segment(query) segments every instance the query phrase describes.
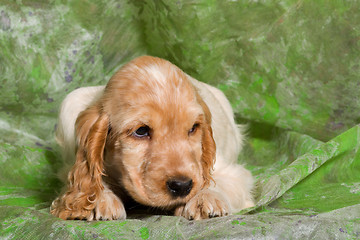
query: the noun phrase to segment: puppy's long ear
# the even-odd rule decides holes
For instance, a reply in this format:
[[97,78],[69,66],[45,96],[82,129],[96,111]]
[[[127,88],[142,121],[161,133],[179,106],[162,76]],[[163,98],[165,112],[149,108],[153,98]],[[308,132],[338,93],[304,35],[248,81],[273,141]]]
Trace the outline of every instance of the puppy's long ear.
[[103,157],[105,144],[107,136],[109,123],[107,115],[101,112],[101,109],[99,105],[95,105],[80,113],[76,121],[76,136],[77,146],[75,163],[68,175],[68,184],[66,192],[53,202],[51,209],[52,214],[63,219],[84,219],[91,220],[94,218],[94,214],[93,210],[96,206],[99,197],[104,187],[102,183],[103,167]]
[[202,99],[198,93],[197,95],[197,99],[203,110],[205,114],[205,121],[206,121],[203,127],[202,146],[202,160],[201,158],[202,163],[204,180],[204,187],[205,187],[209,186],[210,182],[210,180],[214,181],[214,180],[211,175],[212,170],[216,160],[216,146],[215,142],[213,138],[213,134],[211,126],[211,113],[208,107],[204,101]]
[[[76,123],[76,127],[77,145],[78,147],[76,155],[76,163],[77,163],[84,164],[86,163],[88,173],[87,177],[91,177],[91,180],[94,184],[96,188],[103,189],[102,180],[101,176],[103,175],[103,158],[105,145],[108,132],[109,125],[109,121],[107,115],[101,112],[100,107],[94,106],[82,112],[77,119]],[[74,184],[78,184],[75,179],[69,179],[69,181],[72,180]],[[76,173],[76,164],[75,163],[74,169]]]

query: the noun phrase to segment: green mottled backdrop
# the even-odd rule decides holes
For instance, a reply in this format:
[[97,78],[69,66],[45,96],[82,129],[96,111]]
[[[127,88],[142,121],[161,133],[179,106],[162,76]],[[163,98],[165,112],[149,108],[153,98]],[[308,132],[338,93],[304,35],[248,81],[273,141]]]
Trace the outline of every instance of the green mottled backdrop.
[[[263,239],[360,239],[360,125],[360,63],[360,2],[355,0],[342,1],[308,0],[259,1],[171,0],[135,1],[103,0],[0,0],[0,238],[29,239],[201,239],[224,238]],[[179,217],[146,214],[132,215],[127,220],[103,222],[64,221],[49,215],[49,205],[63,185],[55,177],[61,165],[59,150],[54,140],[54,132],[59,104],[67,93],[78,87],[105,84],[117,68],[135,57],[144,54],[158,56],[170,60],[195,78],[219,87],[231,101],[238,122],[248,124],[248,140],[239,161],[252,171],[258,183],[255,192],[258,202],[256,207],[232,216],[201,221],[188,221]]]

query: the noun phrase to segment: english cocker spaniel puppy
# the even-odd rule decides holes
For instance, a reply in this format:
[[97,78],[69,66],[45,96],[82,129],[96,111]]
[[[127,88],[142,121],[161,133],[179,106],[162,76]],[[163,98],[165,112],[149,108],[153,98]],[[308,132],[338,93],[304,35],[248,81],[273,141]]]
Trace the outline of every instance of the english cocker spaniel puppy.
[[202,219],[226,215],[254,205],[251,193],[253,182],[252,174],[240,165],[236,164],[243,137],[233,118],[233,113],[229,102],[220,90],[192,78],[168,61],[150,56],[144,56],[135,59],[121,68],[110,80],[106,86],[80,88],[70,93],[62,103],[57,131],[57,139],[63,150],[63,156],[66,164],[72,166],[67,175],[67,185],[65,190],[52,204],[50,213],[63,219],[109,220],[126,218],[126,211],[124,205],[130,199],[144,205],[174,211],[175,215],[190,219]]

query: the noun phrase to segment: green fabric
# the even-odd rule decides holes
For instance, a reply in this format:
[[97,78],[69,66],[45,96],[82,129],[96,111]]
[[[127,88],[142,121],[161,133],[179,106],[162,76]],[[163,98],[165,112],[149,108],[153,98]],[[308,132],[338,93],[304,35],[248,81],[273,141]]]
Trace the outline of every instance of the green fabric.
[[[274,239],[360,239],[360,125],[360,59],[360,2],[355,0],[343,1],[250,1],[181,0],[177,1],[53,0],[46,1],[24,0],[0,0],[0,238],[29,239],[209,239],[213,238]],[[237,121],[248,125],[247,141],[239,161],[252,171],[257,182],[255,193],[258,202],[256,207],[231,216],[200,221],[188,221],[181,217],[141,214],[132,214],[127,220],[102,222],[64,221],[49,214],[49,205],[63,186],[56,178],[56,172],[61,166],[61,157],[54,139],[54,132],[59,105],[66,94],[79,87],[105,84],[116,69],[133,58],[146,54],[162,57],[171,61],[197,79],[211,84],[221,89],[229,99],[235,112]]]

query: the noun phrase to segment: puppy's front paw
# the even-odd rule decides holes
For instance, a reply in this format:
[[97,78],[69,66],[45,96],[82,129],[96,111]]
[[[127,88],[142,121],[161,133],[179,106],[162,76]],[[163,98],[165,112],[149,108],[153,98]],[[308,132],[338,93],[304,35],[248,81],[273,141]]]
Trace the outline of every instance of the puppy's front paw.
[[92,208],[84,207],[79,207],[78,205],[70,204],[65,200],[67,200],[66,195],[59,197],[53,201],[51,206],[50,209],[51,214],[62,219],[67,220],[86,220],[90,221],[94,220],[94,213]]
[[126,217],[126,212],[123,204],[121,200],[110,190],[107,189],[103,191],[101,196],[94,210],[95,215],[94,218],[96,220],[108,220],[125,219]]
[[180,206],[175,209],[175,216],[182,216],[190,220],[196,220],[225,216],[229,214],[229,205],[225,199],[218,193],[214,191],[210,190],[202,190],[196,195],[184,206]]
[[74,198],[65,194],[65,195],[56,199],[52,204],[50,212],[54,215],[65,220],[85,220],[89,221],[100,220],[107,220],[126,219],[126,212],[124,206],[122,202],[111,190],[105,189],[98,198],[92,199],[88,197],[79,198],[77,202],[76,201],[74,205]]

